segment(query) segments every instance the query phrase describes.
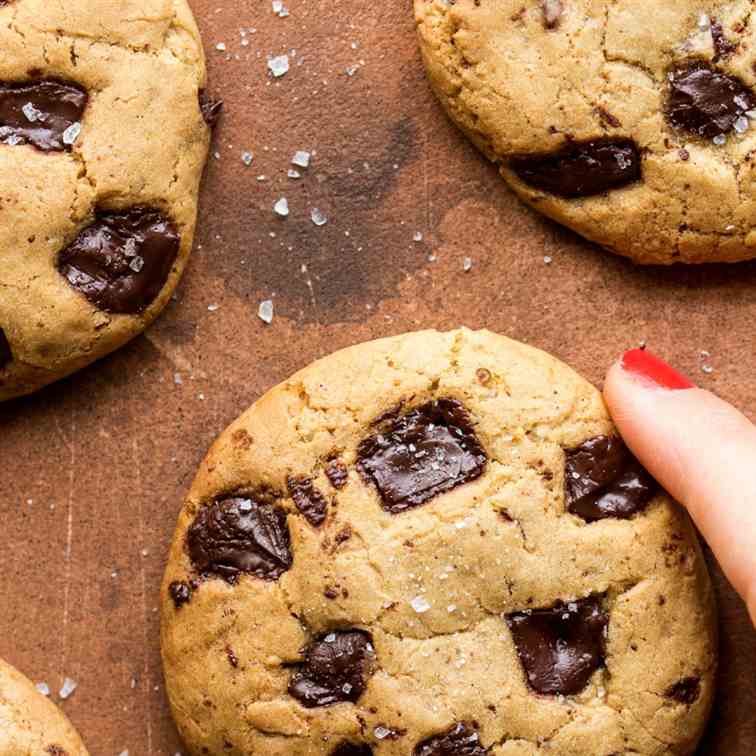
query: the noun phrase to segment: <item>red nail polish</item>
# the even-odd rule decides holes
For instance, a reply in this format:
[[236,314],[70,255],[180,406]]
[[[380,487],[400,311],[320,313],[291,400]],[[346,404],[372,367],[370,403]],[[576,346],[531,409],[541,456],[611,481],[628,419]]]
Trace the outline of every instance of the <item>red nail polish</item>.
[[634,349],[626,352],[622,357],[621,365],[624,370],[656,386],[672,390],[679,390],[695,388],[693,383],[665,362],[645,349]]

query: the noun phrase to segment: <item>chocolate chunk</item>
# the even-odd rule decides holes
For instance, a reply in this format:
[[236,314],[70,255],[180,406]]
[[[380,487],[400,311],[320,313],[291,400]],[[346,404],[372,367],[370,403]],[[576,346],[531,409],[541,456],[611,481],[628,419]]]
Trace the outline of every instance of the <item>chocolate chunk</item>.
[[631,184],[641,179],[641,157],[635,142],[630,139],[620,138],[567,143],[565,147],[557,152],[522,156],[511,160],[511,168],[523,182],[537,189],[567,198],[572,198],[596,195]]
[[530,687],[537,693],[570,695],[578,693],[584,688],[592,674],[604,664],[605,640],[608,618],[601,605],[601,597],[596,596],[565,604],[561,602],[550,608],[524,611],[508,615],[506,620],[511,632]]
[[756,97],[751,89],[737,78],[723,73],[712,68],[704,62],[696,62],[674,69],[669,75],[669,92],[666,110],[668,120],[672,126],[709,139],[725,134],[732,129],[737,121],[756,106]]
[[188,532],[187,543],[189,554],[197,570],[203,574],[215,574],[234,584],[242,573],[247,573],[266,580],[276,580],[291,567],[290,537],[285,511],[276,505],[256,501],[250,498],[232,497],[203,506],[198,513]]
[[42,151],[70,151],[75,138],[71,127],[81,122],[88,99],[87,92],[76,84],[49,79],[36,81],[14,82],[0,82],[0,142],[9,145],[30,144]]
[[311,525],[318,527],[325,521],[327,512],[327,502],[321,493],[314,485],[310,478],[302,477],[289,477],[287,482],[290,495],[299,510]]
[[549,30],[557,28],[561,19],[563,12],[563,3],[559,0],[542,0],[543,26]]
[[341,489],[345,486],[348,480],[348,470],[344,462],[339,459],[334,459],[327,463],[325,470],[325,474],[334,488]]
[[721,24],[717,19],[711,18],[710,30],[715,53],[713,61],[716,62],[733,54],[737,49],[737,45],[728,40]]
[[475,434],[468,413],[459,401],[452,399],[440,399],[426,404],[390,422],[386,429],[360,443],[358,450],[358,468],[365,478],[374,483],[379,491],[384,509],[395,514],[423,504],[433,497],[479,477],[485,470],[487,456]]
[[290,694],[308,708],[326,706],[341,702],[356,702],[366,689],[368,677],[372,674],[375,656],[370,635],[360,630],[332,631],[303,649],[304,661],[291,676],[288,688]]
[[0,328],[0,370],[2,370],[5,366],[11,362],[13,358],[11,348],[4,331]]
[[170,274],[179,250],[179,236],[174,224],[154,209],[136,207],[128,210],[99,213],[95,222],[83,230],[79,235],[58,257],[58,270],[74,289],[82,293],[89,301],[100,309],[111,313],[134,314],[143,312],[161,292]]
[[220,118],[224,103],[220,100],[215,99],[208,95],[205,90],[199,90],[198,96],[199,100],[199,105],[203,118],[208,126],[212,129],[216,126]]
[[611,517],[625,520],[643,510],[658,490],[656,482],[634,457],[619,437],[598,436],[587,441],[575,449],[566,451],[565,474],[565,488],[567,507],[570,512],[589,522]]
[[665,692],[665,696],[685,705],[692,705],[700,696],[700,677],[691,676],[682,679],[673,685]]
[[190,602],[192,595],[192,589],[190,585],[183,581],[174,581],[169,586],[169,593],[177,610],[179,609],[185,604]]
[[333,751],[332,756],[372,756],[373,752],[371,747],[367,744],[357,744],[349,742],[342,743]]
[[445,733],[429,738],[417,744],[414,749],[413,756],[485,756],[489,752],[481,745],[479,734],[473,726],[466,723],[458,723]]

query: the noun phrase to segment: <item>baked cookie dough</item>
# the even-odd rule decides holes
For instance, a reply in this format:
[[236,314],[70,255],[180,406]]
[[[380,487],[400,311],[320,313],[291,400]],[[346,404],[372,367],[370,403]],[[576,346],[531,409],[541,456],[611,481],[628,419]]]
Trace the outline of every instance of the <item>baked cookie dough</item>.
[[71,0],[61,3],[44,0],[0,0],[0,250],[0,401],[22,395],[69,374],[107,354],[144,330],[166,305],[187,262],[195,226],[198,187],[217,105],[204,94],[206,64],[198,31],[186,0]]
[[685,514],[656,485],[617,437],[598,391],[550,355],[488,332],[416,333],[354,346],[314,363],[262,397],[220,436],[202,465],[179,519],[162,590],[162,650],[168,695],[177,724],[191,754],[291,756],[505,756],[547,753],[580,756],[691,754],[701,734],[712,702],[716,640],[712,591],[696,538]]
[[0,755],[5,756],[87,756],[87,752],[79,737],[63,713],[38,691],[30,681],[9,665],[0,660]]
[[641,0],[414,0],[421,49],[433,89],[450,116],[492,162],[515,192],[532,207],[612,251],[641,263],[736,261],[756,257],[756,56],[756,27],[751,20],[753,1],[660,0],[651,7]]

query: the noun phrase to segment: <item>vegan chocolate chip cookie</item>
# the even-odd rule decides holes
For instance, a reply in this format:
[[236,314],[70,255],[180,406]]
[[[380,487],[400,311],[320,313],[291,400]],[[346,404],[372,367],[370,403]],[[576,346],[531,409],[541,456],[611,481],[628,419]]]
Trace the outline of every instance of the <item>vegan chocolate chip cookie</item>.
[[162,590],[162,649],[167,688],[174,716],[191,754],[290,756],[505,756],[548,753],[576,756],[692,754],[712,703],[716,642],[712,591],[696,539],[685,513],[663,493],[618,437],[597,390],[547,354],[490,333],[463,330],[450,333],[424,332],[358,345],[314,363],[265,395],[221,435],[201,467],[179,519]]
[[0,660],[0,755],[5,756],[87,756],[87,752],[79,737],[64,715],[51,702],[35,689],[31,682],[13,668]]
[[751,19],[753,4],[750,0],[722,3],[681,0],[654,2],[652,14],[644,0],[414,0],[421,49],[433,89],[450,116],[492,162],[516,193],[531,206],[608,249],[642,263],[734,261],[756,257],[756,57],[756,29]]
[[217,105],[205,95],[204,53],[191,12],[184,0],[72,0],[63,4],[37,0],[0,1],[0,248],[0,401],[28,393],[84,366],[119,347],[146,327],[165,306],[188,260],[195,225],[198,186],[209,143],[209,122],[217,116]]

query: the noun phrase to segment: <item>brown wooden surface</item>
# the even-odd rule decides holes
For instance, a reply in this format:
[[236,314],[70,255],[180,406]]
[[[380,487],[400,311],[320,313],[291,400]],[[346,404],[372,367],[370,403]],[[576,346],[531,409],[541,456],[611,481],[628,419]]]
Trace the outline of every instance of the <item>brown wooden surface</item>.
[[[197,249],[176,300],[147,334],[96,366],[33,397],[0,407],[0,655],[57,691],[66,675],[80,684],[64,707],[96,755],[174,754],[180,747],[166,706],[159,663],[157,593],[175,517],[193,474],[213,438],[262,392],[317,357],[353,342],[424,327],[485,326],[550,351],[600,385],[605,369],[622,350],[644,340],[696,379],[754,415],[756,390],[753,325],[756,319],[756,264],[692,269],[640,269],[602,252],[522,207],[499,181],[496,174],[447,121],[428,90],[417,54],[409,0],[385,3],[348,1],[286,0],[291,18],[274,17],[268,0],[194,0],[210,60],[211,90],[225,98],[226,108],[205,182]],[[702,754],[750,756],[756,751],[756,636],[738,599],[720,577],[722,659],[718,705]],[[317,151],[311,167],[299,183],[286,178],[289,159],[297,148]],[[290,73],[273,82],[266,73],[266,56],[296,49]],[[259,301],[274,296],[275,322],[267,327],[256,316]],[[275,218],[271,207],[280,196],[288,197],[292,213],[286,221]],[[312,205],[328,213],[329,225],[317,229],[308,218]],[[700,350],[711,352],[712,374],[703,373]],[[239,157],[247,149],[255,154],[254,166],[246,168]],[[242,47],[239,28],[257,28]],[[466,256],[474,261],[471,272],[462,272]],[[361,66],[351,78],[344,70]]]

